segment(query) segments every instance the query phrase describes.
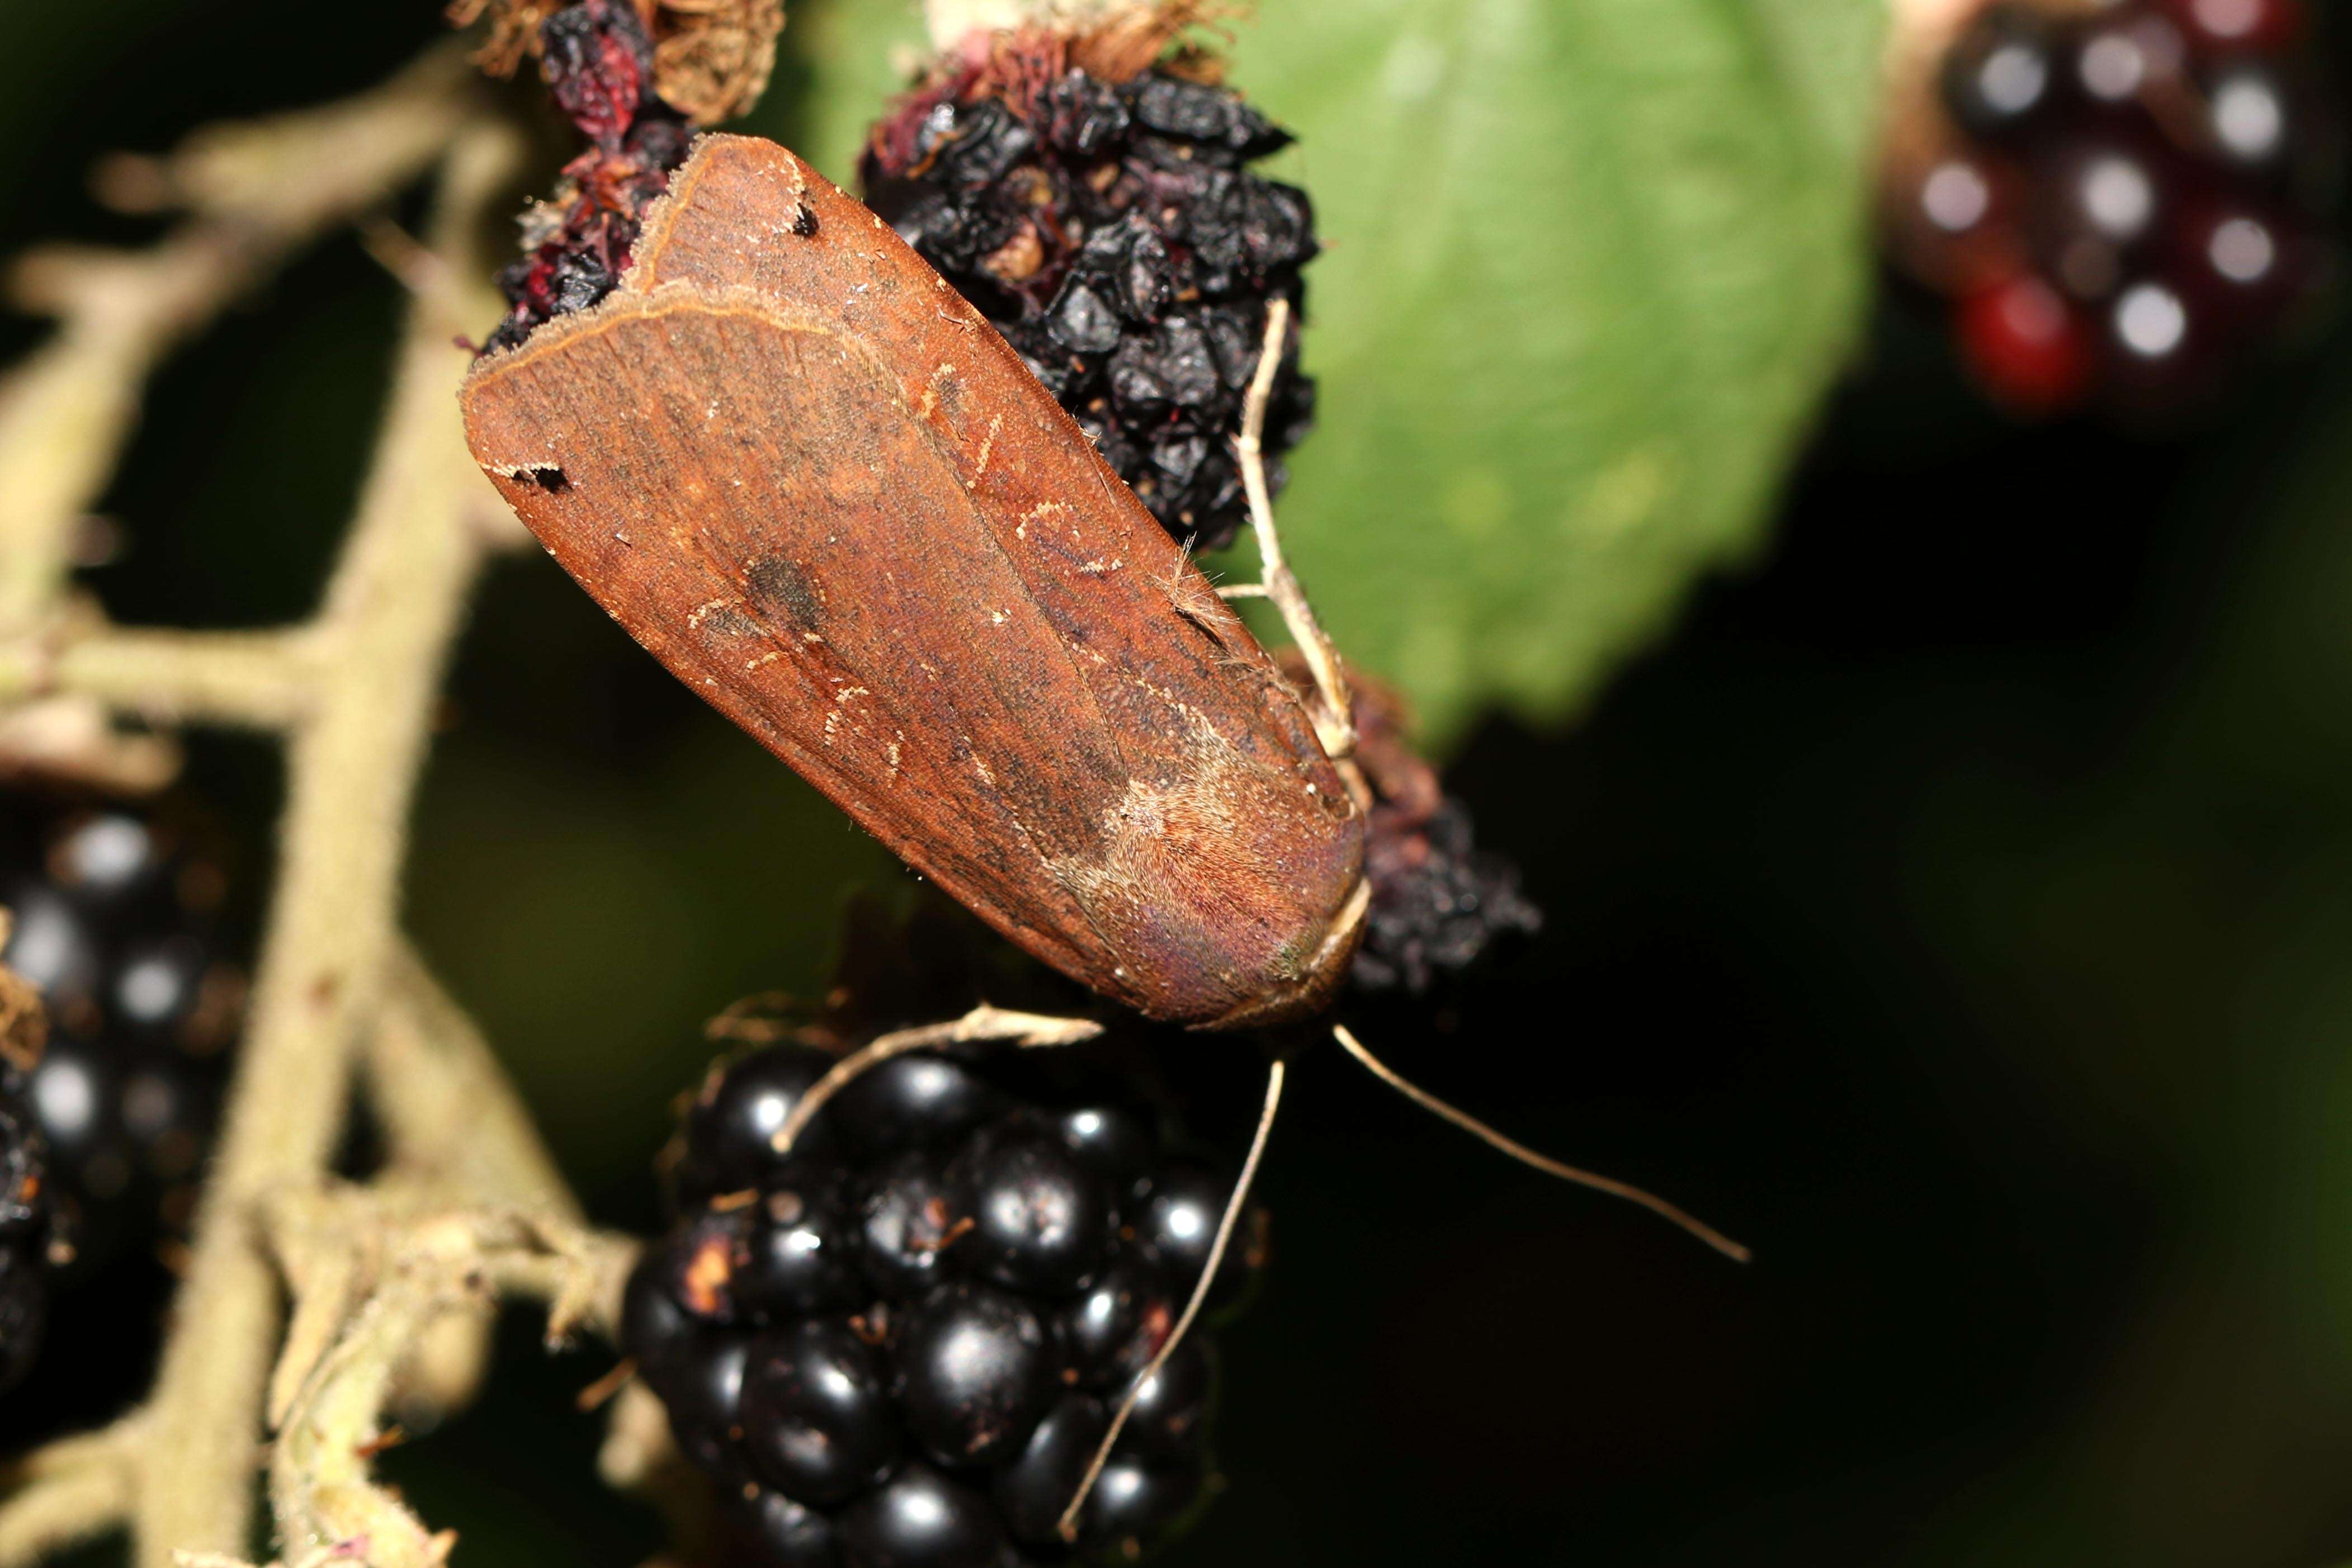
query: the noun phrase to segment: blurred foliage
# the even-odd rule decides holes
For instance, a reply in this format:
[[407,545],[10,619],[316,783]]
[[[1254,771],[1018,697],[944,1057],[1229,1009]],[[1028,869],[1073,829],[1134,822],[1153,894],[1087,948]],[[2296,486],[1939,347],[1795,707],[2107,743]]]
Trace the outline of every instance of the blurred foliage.
[[1235,49],[1236,79],[1301,139],[1284,171],[1313,195],[1329,252],[1310,272],[1310,364],[1323,386],[1318,436],[1298,453],[1282,517],[1297,563],[1341,646],[1414,694],[1433,736],[1452,736],[1499,698],[1530,718],[1556,718],[1659,627],[1695,573],[1753,544],[1789,457],[1851,347],[1867,279],[1864,195],[1885,0],[1592,0],[1568,5],[1507,0],[1364,0],[1343,5],[1269,2]]

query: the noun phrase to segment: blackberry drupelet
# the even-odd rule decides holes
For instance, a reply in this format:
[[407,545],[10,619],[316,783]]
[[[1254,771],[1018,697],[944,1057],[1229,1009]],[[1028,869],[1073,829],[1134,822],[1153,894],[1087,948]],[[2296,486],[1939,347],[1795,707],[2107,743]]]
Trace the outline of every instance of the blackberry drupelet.
[[[1059,35],[1034,33],[994,39],[946,64],[875,128],[861,168],[866,201],[997,326],[1170,533],[1211,550],[1229,542],[1248,517],[1234,447],[1272,299],[1302,300],[1301,268],[1318,250],[1307,194],[1249,167],[1291,139],[1213,77],[1212,62],[1197,55],[1125,57]],[[1280,458],[1311,422],[1315,384],[1298,373],[1295,323],[1269,404],[1265,437],[1270,484],[1281,486]]]
[[43,993],[50,1022],[47,1051],[24,1079],[24,1100],[47,1148],[56,1208],[79,1271],[117,1255],[151,1250],[174,1217],[163,1212],[184,1195],[210,1142],[245,989],[241,968],[230,954],[220,915],[227,881],[212,858],[184,848],[181,834],[163,817],[118,805],[92,808],[11,791],[0,798],[0,902],[15,913],[3,961]]
[[[1177,1526],[1204,1498],[1215,1363],[1198,1326],[1147,1388],[1087,1509],[1077,1547],[1063,1545],[1055,1530],[1120,1397],[1168,1337],[1199,1272],[1232,1180],[1230,1173],[1170,1154],[1151,1119],[1122,1104],[1045,1105],[991,1080],[990,1066],[917,1054],[881,1064],[821,1110],[790,1156],[777,1157],[766,1140],[835,1055],[799,1040],[769,1045],[714,1069],[689,1109],[673,1170],[680,1214],[649,1250],[629,1282],[622,1337],[646,1383],[666,1405],[680,1448],[719,1485],[730,1561],[771,1568],[996,1568],[1132,1554]],[[1244,1227],[1215,1300],[1230,1301],[1256,1265],[1257,1225]]]
[[2335,198],[2338,131],[2313,73],[2304,14],[2286,0],[2123,0],[2087,8],[2000,1],[1981,6],[1948,48],[1936,85],[1939,104],[1919,106],[1889,173],[1888,236],[1896,261],[1917,279],[1953,300],[1952,330],[1964,364],[1996,399],[2024,413],[2056,413],[2095,398],[2129,408],[2166,408],[2199,400],[2226,380],[2232,366],[2286,329],[2336,264],[2325,217]]

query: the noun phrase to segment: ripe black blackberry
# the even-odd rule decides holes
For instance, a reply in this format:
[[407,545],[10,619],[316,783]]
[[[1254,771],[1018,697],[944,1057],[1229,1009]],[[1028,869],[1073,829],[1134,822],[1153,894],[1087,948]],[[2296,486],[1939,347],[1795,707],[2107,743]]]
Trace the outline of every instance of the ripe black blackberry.
[[[1301,300],[1300,269],[1318,250],[1307,194],[1249,168],[1291,138],[1215,79],[1213,62],[1200,54],[1164,53],[1155,34],[1138,40],[1034,32],[975,41],[875,127],[861,167],[866,200],[998,327],[1171,534],[1211,550],[1229,542],[1248,515],[1233,446],[1274,297]],[[1269,405],[1265,440],[1273,486],[1284,479],[1279,460],[1311,423],[1315,384],[1299,373],[1294,324]]]
[[2232,363],[2276,334],[2336,264],[2324,217],[2334,197],[2336,128],[2312,71],[2303,12],[2289,0],[2126,0],[2084,8],[1999,0],[1978,10],[1945,52],[1932,102],[1900,115],[1887,195],[1890,243],[1898,264],[1954,301],[1954,337],[1969,371],[2001,402],[2028,412],[2058,412],[2094,398],[2127,405],[2170,405],[2197,399],[2224,379]]
[[16,1385],[30,1369],[38,1351],[47,1316],[54,1237],[46,1152],[39,1128],[23,1094],[22,1075],[13,1065],[0,1074],[0,1391]]
[[119,1252],[152,1249],[164,1211],[194,1175],[210,1140],[243,993],[242,973],[227,952],[220,915],[226,882],[213,860],[183,848],[181,837],[164,819],[121,806],[91,807],[10,791],[0,796],[0,904],[13,910],[14,927],[0,959],[41,991],[50,1019],[47,1051],[24,1077],[24,1102],[47,1145],[58,1210],[79,1268],[94,1267]]
[[[1147,1387],[1084,1511],[1077,1546],[1064,1546],[1055,1530],[1120,1397],[1166,1340],[1198,1279],[1232,1179],[1227,1172],[1170,1155],[1151,1117],[1109,1100],[1057,1107],[1013,1090],[996,1072],[935,1055],[906,1055],[871,1069],[820,1110],[788,1158],[774,1154],[770,1137],[836,1055],[797,1040],[768,1046],[713,1069],[689,1110],[674,1169],[678,1217],[633,1274],[625,1306],[624,1345],[667,1408],[680,1449],[717,1482],[734,1561],[800,1568],[996,1568],[1134,1552],[1168,1533],[1201,1504],[1210,1469],[1204,1432],[1214,1385],[1214,1360],[1197,1327]],[[1257,1264],[1255,1247],[1230,1253],[1214,1300],[1230,1305]]]

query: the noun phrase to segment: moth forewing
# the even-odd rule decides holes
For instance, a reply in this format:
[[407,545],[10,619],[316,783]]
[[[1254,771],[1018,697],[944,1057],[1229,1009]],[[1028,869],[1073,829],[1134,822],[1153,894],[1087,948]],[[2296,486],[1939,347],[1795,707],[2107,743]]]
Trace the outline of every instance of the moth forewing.
[[1270,1020],[1316,1007],[1346,968],[1363,914],[1362,822],[1290,686],[1207,584],[1002,339],[877,218],[771,142],[714,136],[702,141],[649,219],[619,290],[477,367],[462,395],[472,452],[529,527],[618,622],[665,665],[899,854],[1040,959],[1150,1016],[1212,1026]]

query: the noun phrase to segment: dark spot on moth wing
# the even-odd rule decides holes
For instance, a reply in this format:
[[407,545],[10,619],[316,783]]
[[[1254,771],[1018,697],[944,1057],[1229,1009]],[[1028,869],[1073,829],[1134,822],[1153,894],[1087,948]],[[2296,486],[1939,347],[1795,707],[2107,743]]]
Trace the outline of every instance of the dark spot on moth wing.
[[570,480],[562,468],[551,464],[515,468],[510,476],[520,484],[553,495],[564,493],[570,487]]
[[820,600],[800,569],[787,559],[772,556],[754,562],[746,572],[746,590],[754,603],[777,616],[807,630],[816,630],[823,612]]
[[759,624],[741,611],[730,606],[719,605],[702,612],[689,624],[698,629],[707,639],[732,639],[757,636],[761,631]]
[[803,200],[799,205],[791,231],[798,237],[814,237],[819,230],[819,216],[814,208]]

